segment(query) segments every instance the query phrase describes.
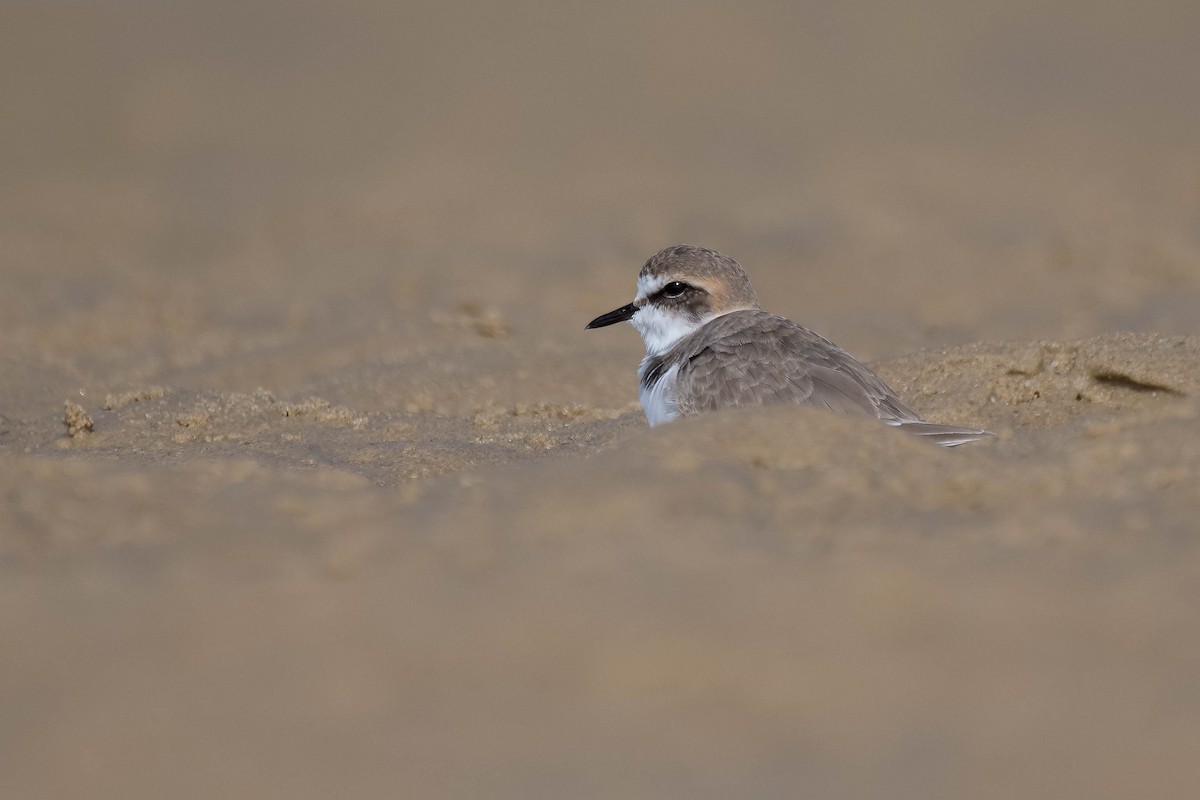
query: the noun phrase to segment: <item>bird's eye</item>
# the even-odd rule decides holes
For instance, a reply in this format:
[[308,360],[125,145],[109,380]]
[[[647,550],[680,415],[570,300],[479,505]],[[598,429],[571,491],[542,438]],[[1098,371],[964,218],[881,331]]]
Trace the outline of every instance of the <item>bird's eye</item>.
[[665,297],[672,298],[680,297],[686,290],[688,287],[686,283],[675,281],[668,284],[663,288],[662,293]]

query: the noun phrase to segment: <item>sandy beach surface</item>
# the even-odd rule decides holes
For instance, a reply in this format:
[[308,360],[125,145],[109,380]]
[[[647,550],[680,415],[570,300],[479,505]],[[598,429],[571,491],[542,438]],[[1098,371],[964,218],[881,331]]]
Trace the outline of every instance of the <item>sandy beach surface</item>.
[[[9,3],[0,13],[0,666],[0,798],[122,798],[1191,798],[1200,794],[1200,111],[1200,16],[1194,3],[723,4],[219,3]],[[928,420],[988,427],[996,439],[945,451],[875,424],[794,408],[736,410],[648,429],[635,393],[641,342],[629,326],[584,332],[585,322],[632,299],[637,268],[656,249],[680,241],[718,248],[744,264],[767,308],[814,328],[872,365]]]

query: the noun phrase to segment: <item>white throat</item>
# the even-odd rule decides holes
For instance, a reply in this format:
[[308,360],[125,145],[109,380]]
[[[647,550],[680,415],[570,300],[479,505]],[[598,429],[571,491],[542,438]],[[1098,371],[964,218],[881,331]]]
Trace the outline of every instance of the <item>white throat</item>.
[[654,294],[669,282],[668,276],[643,276],[638,277],[636,303],[643,307],[629,320],[642,337],[646,347],[648,356],[660,355],[670,349],[680,340],[695,331],[714,317],[707,316],[697,321],[690,320],[683,316],[666,312],[652,305],[646,303],[646,298]]
[[704,317],[696,322],[677,314],[668,313],[652,305],[647,305],[639,310],[630,321],[642,337],[649,355],[660,355],[670,349],[683,338],[694,332],[713,317]]

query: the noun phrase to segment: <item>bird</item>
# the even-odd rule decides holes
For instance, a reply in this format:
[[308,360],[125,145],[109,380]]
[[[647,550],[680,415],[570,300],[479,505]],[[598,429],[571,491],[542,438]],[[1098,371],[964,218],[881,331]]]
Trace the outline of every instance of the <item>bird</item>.
[[813,407],[845,415],[874,418],[887,425],[949,448],[994,435],[987,430],[928,422],[907,405],[875,372],[827,339],[797,323],[763,309],[744,269],[737,261],[715,250],[680,243],[660,250],[646,261],[638,276],[634,301],[593,319],[584,328],[596,329],[628,321],[639,331],[647,350],[638,370],[639,398],[650,427],[683,417],[730,408],[788,404]]

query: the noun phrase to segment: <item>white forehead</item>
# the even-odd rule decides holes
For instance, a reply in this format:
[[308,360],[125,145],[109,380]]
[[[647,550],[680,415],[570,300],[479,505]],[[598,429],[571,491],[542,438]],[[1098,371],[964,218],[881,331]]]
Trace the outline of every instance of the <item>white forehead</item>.
[[655,293],[665,286],[668,281],[666,276],[643,275],[638,276],[637,283],[637,294],[635,300],[639,300],[644,299]]

